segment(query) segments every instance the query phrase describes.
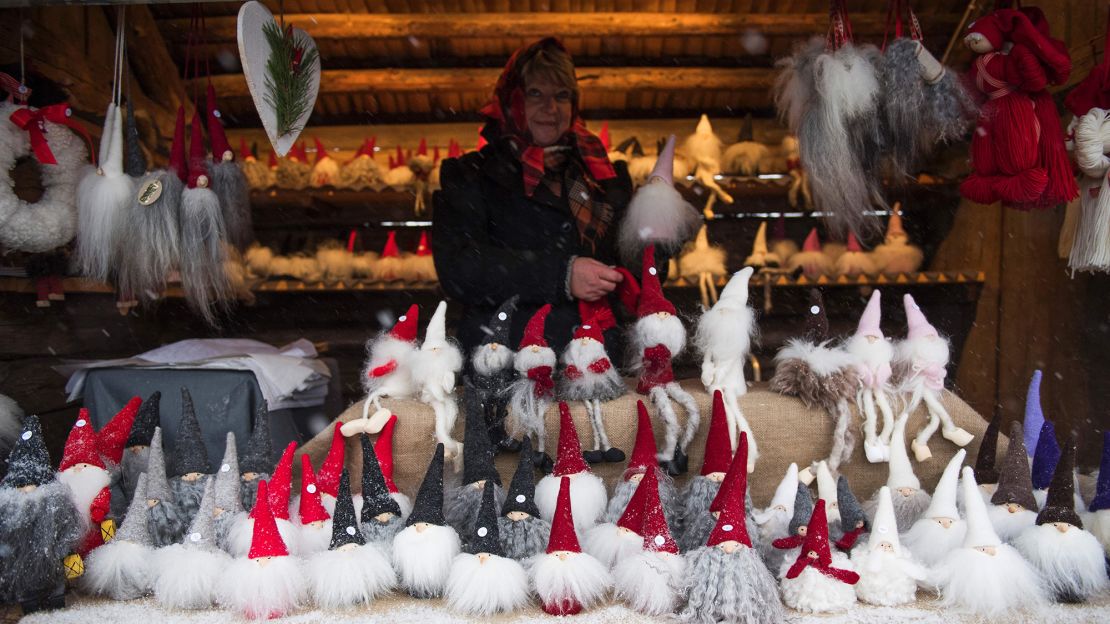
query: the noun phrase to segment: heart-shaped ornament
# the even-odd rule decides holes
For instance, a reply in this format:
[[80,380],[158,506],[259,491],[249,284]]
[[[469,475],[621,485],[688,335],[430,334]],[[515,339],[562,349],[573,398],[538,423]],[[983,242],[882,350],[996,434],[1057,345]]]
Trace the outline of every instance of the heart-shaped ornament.
[[[242,4],[238,15],[237,36],[243,74],[264,128],[277,154],[284,157],[296,141],[311,115],[319,91],[320,71],[319,55],[314,41],[304,30],[290,26],[283,32],[270,11],[261,3],[253,0]],[[276,63],[270,64],[272,54]]]

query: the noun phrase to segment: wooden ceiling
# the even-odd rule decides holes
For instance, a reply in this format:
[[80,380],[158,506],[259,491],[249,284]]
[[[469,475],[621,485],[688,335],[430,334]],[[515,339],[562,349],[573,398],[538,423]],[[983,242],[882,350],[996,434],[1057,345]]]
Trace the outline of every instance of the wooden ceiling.
[[[324,69],[320,95],[310,125],[478,120],[477,109],[486,101],[501,67],[513,50],[543,35],[560,36],[575,58],[582,87],[584,115],[591,118],[690,117],[702,111],[718,117],[754,113],[770,116],[774,60],[787,54],[797,41],[826,32],[828,1],[824,0],[433,0],[289,0],[284,3],[285,19],[315,36]],[[235,40],[237,2],[204,3],[204,44],[198,47],[221,96],[226,121],[232,126],[256,128],[259,124],[241,74]],[[187,5],[163,4],[149,7],[177,69],[183,70],[193,8]],[[966,5],[966,0],[936,0],[922,5],[919,16],[930,48],[940,56]],[[856,39],[880,44],[885,30],[887,0],[848,0]],[[265,2],[276,14],[278,1]]]

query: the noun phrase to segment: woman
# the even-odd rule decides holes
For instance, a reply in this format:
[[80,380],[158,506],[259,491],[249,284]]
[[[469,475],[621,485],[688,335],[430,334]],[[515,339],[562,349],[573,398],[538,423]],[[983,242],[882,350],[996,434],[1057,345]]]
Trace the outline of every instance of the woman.
[[[618,262],[617,229],[633,193],[625,163],[610,163],[599,139],[587,131],[579,115],[579,94],[571,58],[559,41],[547,37],[514,53],[498,81],[493,100],[481,111],[489,120],[481,132],[488,144],[479,151],[442,162],[440,191],[435,194],[433,237],[436,245],[435,262],[440,281],[449,296],[466,305],[458,335],[465,353],[471,353],[484,337],[483,329],[500,303],[519,294],[518,312],[512,315],[509,346],[515,349],[532,314],[545,303],[553,304],[546,322],[545,338],[557,354],[563,350],[580,320],[578,301],[595,302],[612,294],[623,278],[614,268]],[[620,338],[615,328],[606,333],[609,354],[617,358],[621,354]],[[656,266],[667,267],[667,258],[659,252]]]

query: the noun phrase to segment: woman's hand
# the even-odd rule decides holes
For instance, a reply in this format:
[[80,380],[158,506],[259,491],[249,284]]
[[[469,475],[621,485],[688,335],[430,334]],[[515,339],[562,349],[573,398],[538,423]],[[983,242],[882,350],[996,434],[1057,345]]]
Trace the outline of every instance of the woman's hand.
[[572,262],[570,280],[570,293],[574,298],[592,302],[601,298],[614,291],[623,278],[619,272],[608,266],[592,258],[578,257]]

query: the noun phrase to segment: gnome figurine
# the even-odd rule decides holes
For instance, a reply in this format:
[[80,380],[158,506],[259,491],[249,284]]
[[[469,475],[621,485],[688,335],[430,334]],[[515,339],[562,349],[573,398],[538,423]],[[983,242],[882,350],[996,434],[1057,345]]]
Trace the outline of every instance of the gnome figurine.
[[543,477],[536,486],[536,503],[543,518],[553,523],[557,506],[559,491],[564,476],[568,478],[571,496],[577,511],[574,519],[576,529],[584,531],[595,525],[604,513],[607,505],[607,492],[603,481],[592,473],[588,465],[583,458],[577,432],[569,408],[565,402],[559,402],[560,421],[559,440],[557,458],[552,473]]
[[891,275],[902,273],[911,273],[920,269],[923,263],[924,257],[922,250],[911,242],[903,227],[900,204],[896,202],[891,210],[883,243],[875,247],[871,253],[875,265],[882,274]]
[[[606,352],[602,321],[599,316],[588,317],[582,316],[583,323],[576,328],[562,355],[563,371],[558,383],[557,396],[563,401],[583,401],[589,416],[593,431],[593,449],[584,453],[584,458],[590,463],[608,462],[613,463],[622,461],[626,458],[623,450],[611,446],[602,418],[601,403],[613,400],[623,395],[627,390],[623,379]],[[599,303],[603,308],[599,311],[614,324],[612,314],[603,298]]]
[[[812,515],[815,504],[809,487],[801,483],[797,483],[793,514],[788,525],[786,536],[776,539],[771,543],[774,550],[769,550],[765,556],[768,569],[782,576],[800,553],[801,547],[805,540],[809,519]],[[833,553],[833,556],[843,556],[838,553]]]
[[[966,510],[967,532],[963,544],[951,552],[934,568],[933,583],[941,597],[940,605],[945,608],[953,607],[985,618],[1014,617],[1022,610],[1031,615],[1047,604],[1044,585],[1036,572],[1013,547],[1003,542],[993,527],[984,502],[978,491],[971,467],[963,467],[961,484]],[[1017,439],[1010,439],[1013,447],[1021,447],[1020,429]]]
[[385,549],[380,543],[368,543],[359,528],[351,493],[349,473],[344,468],[340,476],[332,521],[332,533],[328,549],[311,556],[306,562],[305,571],[314,601],[318,607],[325,609],[336,609],[367,605],[392,590],[396,583],[396,577]]
[[111,500],[110,485],[110,475],[96,447],[96,439],[87,410],[82,408],[66,440],[57,476],[58,480],[69,488],[69,493],[81,517],[81,525],[84,536],[76,552],[83,557],[92,550],[105,542],[104,532],[111,533],[115,525],[109,517]]
[[216,599],[217,583],[223,571],[232,559],[218,547],[213,515],[216,503],[215,478],[207,477],[200,507],[182,542],[154,551],[154,570],[156,578],[152,588],[156,602],[166,609],[206,609],[211,607]]
[[490,439],[498,451],[504,450],[512,452],[518,451],[520,443],[509,436],[506,427],[509,399],[505,389],[510,387],[517,375],[513,365],[514,353],[509,344],[511,323],[519,298],[515,296],[502,303],[491,318],[488,325],[482,327],[483,337],[480,345],[476,347],[470,357],[473,373],[468,376],[481,404]]
[[444,515],[448,524],[454,528],[459,535],[470,535],[483,497],[486,483],[490,483],[498,508],[504,501],[505,495],[499,475],[494,464],[495,451],[489,439],[482,405],[478,399],[478,392],[466,382],[466,390],[464,395],[465,427],[464,433],[462,482],[457,486],[448,488],[444,504]]
[[[290,521],[289,506],[293,455],[297,442],[290,442],[273,471],[273,477],[269,482],[266,492],[267,506],[266,513],[279,532],[283,548],[290,554],[296,554],[299,540],[299,529]],[[251,549],[260,512],[256,513],[253,505],[249,515],[238,515],[232,523],[227,535],[226,549],[234,558],[246,557]],[[262,495],[258,488],[254,505],[258,505],[258,500]]]
[[1056,438],[1054,426],[1051,421],[1046,420],[1042,426],[1038,439],[1031,466],[1031,479],[1034,497],[1037,503],[1037,509],[1042,509],[1045,505],[1048,490],[1061,455],[1061,450]]
[[361,497],[361,531],[367,543],[380,545],[387,550],[395,535],[403,529],[405,520],[400,505],[391,495],[378,458],[367,434],[361,434],[359,438],[362,450]]
[[85,558],[85,571],[79,581],[83,592],[117,600],[134,600],[151,592],[155,570],[152,563],[154,545],[148,526],[146,478],[144,473],[139,479],[132,502],[122,523],[111,540],[88,554]]
[[[729,489],[738,482],[739,474],[746,473],[747,459],[747,434],[742,432],[737,451],[733,457],[723,481],[706,511],[697,516],[688,517],[688,523],[683,526],[682,542],[683,552],[689,552],[705,544],[718,520],[723,506],[729,495]],[[744,498],[746,532],[749,537],[757,532],[757,528],[752,517],[752,507],[749,493],[745,489]]]
[[235,437],[233,432],[228,432],[225,443],[225,449],[223,458],[217,470],[214,480],[214,503],[212,511],[216,541],[221,549],[228,551],[227,537],[232,525],[246,516],[241,501],[239,464]]
[[703,533],[687,537],[690,527],[698,522],[704,523],[711,504],[717,495],[733,460],[723,398],[721,392],[714,392],[710,423],[704,450],[702,467],[699,474],[690,479],[681,495],[681,510],[678,523],[679,531],[678,542],[682,551],[687,552],[704,545]]
[[186,525],[191,523],[199,507],[204,488],[203,476],[210,473],[207,451],[192,400],[187,388],[182,387],[182,414],[178,428],[172,463],[171,486],[173,490],[175,503]]
[[[1030,466],[1022,435],[1022,424],[1015,421],[1011,425],[1009,445],[1001,467],[998,487],[991,498],[987,511],[995,532],[1004,542],[1010,542],[1027,528],[1035,525],[1037,516],[1037,505],[1033,495]],[[968,506],[968,500],[963,503]]]
[[[1039,573],[1053,600],[1064,603],[1082,603],[1110,588],[1103,549],[1095,536],[1085,530],[1083,523],[1074,508],[1074,474],[1077,437],[1073,432],[1069,437],[1059,461],[1055,467],[1045,506],[1037,516],[1036,525],[1025,529],[1013,542],[1015,548]],[[1041,440],[1046,435],[1042,429]]]
[[777,539],[789,536],[789,525],[794,513],[794,508],[798,490],[798,468],[796,463],[791,463],[777,487],[769,505],[765,508],[754,512],[753,516],[759,531],[759,543],[761,547],[761,554],[766,558],[773,547],[772,542]]
[[[1000,475],[996,467],[997,446],[1000,426],[1000,415],[996,412],[989,422],[979,446],[975,464],[974,471],[977,487],[985,502],[989,504],[990,500],[997,489]],[[962,507],[962,488],[957,496],[957,501]]]
[[400,581],[400,585],[411,597],[424,599],[441,597],[446,589],[451,564],[461,547],[459,536],[445,521],[443,511],[443,473],[445,450],[443,444],[438,444],[417,495],[412,513],[408,518],[404,529],[397,533],[392,542],[392,560]]
[[343,435],[341,425],[337,422],[332,427],[332,440],[327,454],[318,471],[315,472],[316,484],[319,489],[321,502],[328,514],[333,513],[338,490],[339,478],[346,464],[346,437]]
[[460,444],[450,436],[458,414],[458,409],[455,393],[456,378],[463,366],[463,357],[457,345],[446,337],[445,321],[447,305],[445,301],[440,301],[426,328],[426,334],[420,349],[414,352],[409,358],[413,383],[419,394],[420,401],[431,406],[435,414],[435,435],[438,442],[444,445],[447,458],[459,460]]
[[761,269],[765,267],[778,267],[784,262],[777,254],[768,250],[767,237],[767,228],[766,221],[762,221],[758,229],[753,244],[751,254],[745,259],[744,264],[747,267],[752,267],[756,269]]
[[544,472],[550,472],[553,462],[545,452],[545,431],[544,415],[554,399],[554,374],[556,363],[556,354],[548,345],[544,336],[545,320],[551,309],[550,304],[544,304],[528,321],[518,350],[514,356],[514,368],[519,377],[508,388],[511,409],[521,433],[536,440],[537,451],[533,458]]
[[915,601],[918,582],[926,580],[928,573],[925,567],[916,562],[910,552],[902,548],[889,487],[883,486],[879,492],[879,501],[872,531],[867,542],[854,550],[851,558],[854,568],[859,573],[859,581],[855,586],[857,598],[864,603],[880,606],[898,606]]
[[752,338],[758,330],[753,309],[748,304],[748,284],[753,271],[752,267],[746,267],[732,276],[714,306],[701,315],[698,321],[694,342],[703,357],[701,367],[701,380],[709,394],[722,393],[731,447],[735,448],[741,431],[746,433],[749,441],[749,472],[753,471],[758,457],[758,449],[751,427],[740,409],[738,398],[747,392],[744,368],[750,352]]
[[[406,313],[398,318],[391,330],[382,333],[368,341],[366,345],[368,357],[362,372],[362,384],[367,396],[363,404],[363,421],[368,420],[371,403],[381,410],[380,398],[384,397],[407,398],[415,396],[417,389],[412,378],[411,358],[418,348],[416,344],[419,309],[416,304],[412,304]],[[362,432],[368,432],[365,422],[352,421],[344,425],[346,435]],[[351,430],[353,423],[363,426],[358,431]]]
[[822,461],[817,464],[816,478],[818,499],[826,501],[826,520],[830,535],[837,535],[841,533],[841,520],[839,494],[837,483],[828,467],[826,462]]
[[[374,443],[374,451],[381,473],[390,496],[399,506],[402,519],[406,519],[412,511],[413,504],[410,498],[399,490],[393,479],[393,437],[398,419],[396,415],[390,414]],[[356,500],[356,510],[358,504]]]
[[[677,253],[685,242],[694,236],[702,221],[696,209],[679,193],[674,184],[675,169],[678,162],[675,158],[675,138],[672,134],[660,149],[646,183],[641,185],[635,192],[621,221],[618,237],[618,246],[622,262],[626,266],[632,266],[640,259],[645,248],[657,244],[668,256]],[[706,181],[720,188],[711,178]]]
[[[894,348],[885,338],[880,328],[881,311],[880,302],[881,293],[877,288],[872,294],[864,312],[860,318],[856,333],[846,342],[845,349],[852,357],[862,387],[857,394],[857,406],[864,416],[864,447],[866,458],[873,463],[888,461],[891,452],[889,446],[894,424],[894,416],[888,396],[892,371],[891,364],[894,357]],[[877,422],[876,405],[883,418],[883,431],[877,434]]]
[[240,464],[241,487],[240,489],[242,506],[249,511],[256,500],[257,483],[261,480],[269,479],[275,464],[272,440],[270,430],[269,410],[264,401],[256,409],[251,434],[247,442],[246,449]]
[[657,488],[657,482],[654,476],[640,480],[633,495],[629,500],[622,514],[615,523],[609,522],[597,524],[586,531],[584,538],[584,550],[610,570],[621,561],[642,552],[643,536],[640,532],[643,522],[645,498],[649,489]]
[[[887,487],[891,490],[896,519],[899,526],[910,527],[921,517],[928,507],[931,499],[929,494],[921,488],[920,482],[914,473],[912,466],[905,448],[905,425],[908,418],[908,414],[902,414],[895,423],[890,441]],[[874,517],[878,502],[878,492],[865,504],[868,517]]]
[[505,555],[520,562],[543,552],[551,531],[550,523],[541,517],[535,501],[534,466],[532,462],[532,449],[531,440],[525,436],[522,442],[518,464],[514,474],[498,520],[498,532]]
[[860,578],[847,559],[834,562],[830,549],[824,500],[818,500],[808,525],[804,542],[797,560],[788,568],[781,581],[783,602],[790,608],[807,613],[822,613],[844,611],[857,602],[854,586]]
[[[840,474],[837,480],[837,495],[838,509],[840,516],[840,535],[833,545],[842,552],[851,553],[854,547],[868,537],[872,524],[852,491],[846,475]],[[881,504],[881,491],[880,493],[880,506]]]
[[563,476],[559,478],[557,502],[546,552],[531,559],[529,573],[532,588],[539,598],[544,612],[554,616],[574,615],[595,605],[603,599],[612,585],[612,578],[606,567],[580,548],[575,528],[576,522],[572,510],[572,477]]
[[1039,436],[1045,422],[1040,396],[1040,387],[1043,375],[1040,369],[1034,371],[1027,389],[1024,417],[1022,425],[1022,438],[1029,460],[1032,460],[1039,440]]
[[802,250],[791,256],[786,262],[786,268],[793,273],[800,272],[811,280],[816,280],[821,277],[834,274],[833,260],[822,251],[821,242],[816,227],[809,232],[803,243]]
[[452,562],[445,593],[446,602],[452,608],[467,615],[488,617],[500,613],[509,613],[522,607],[529,602],[528,577],[520,563],[504,554],[499,536],[495,495],[492,481],[486,480],[481,487],[482,497],[476,520],[465,535],[466,540],[462,550]]
[[658,484],[659,497],[669,524],[675,524],[679,516],[679,498],[673,480],[661,470],[658,464],[654,433],[646,407],[642,401],[638,400],[637,405],[638,418],[636,439],[630,460],[615,487],[609,501],[605,517],[608,522],[615,522],[623,513],[644,475],[650,472],[655,473]]
[[131,398],[120,411],[109,420],[101,430],[96,433],[96,446],[111,477],[112,506],[111,513],[112,518],[119,518],[125,514],[129,501],[125,494],[124,485],[124,477],[122,467],[123,457],[128,439],[138,412],[141,408],[141,399],[137,396]]
[[[46,609],[65,608],[66,579],[81,572],[82,562],[76,552],[83,534],[85,524],[70,495],[68,486],[58,480],[52,467],[38,417],[31,414],[23,419],[22,429],[8,457],[7,471],[0,483],[0,552],[4,553],[5,565],[0,566],[0,604],[19,603],[24,614]],[[49,536],[48,540],[36,540],[33,536]]]
[[640,487],[645,488],[641,525],[637,532],[643,536],[641,551],[619,562],[613,571],[616,594],[634,609],[643,614],[657,617],[673,613],[683,597],[686,564],[671,533],[660,500],[655,476],[645,476]]
[[901,538],[905,545],[914,556],[926,566],[935,566],[950,552],[962,545],[967,529],[966,522],[961,518],[957,506],[957,494],[959,474],[967,452],[961,449],[948,463],[934,491],[928,508]]
[[149,526],[156,549],[180,542],[189,523],[177,504],[167,476],[162,443],[162,432],[160,427],[156,427],[150,445],[147,467],[146,497]]
[[155,391],[141,404],[133,422],[125,446],[120,465],[120,483],[125,501],[129,504],[132,497],[139,474],[147,470],[147,461],[154,430],[160,423],[160,405],[161,391]]
[[321,493],[312,468],[310,458],[304,453],[301,457],[302,468],[301,475],[301,491],[298,503],[298,509],[299,531],[297,541],[299,555],[304,556],[328,550],[332,535],[332,526],[331,517],[325,508],[321,500]]

